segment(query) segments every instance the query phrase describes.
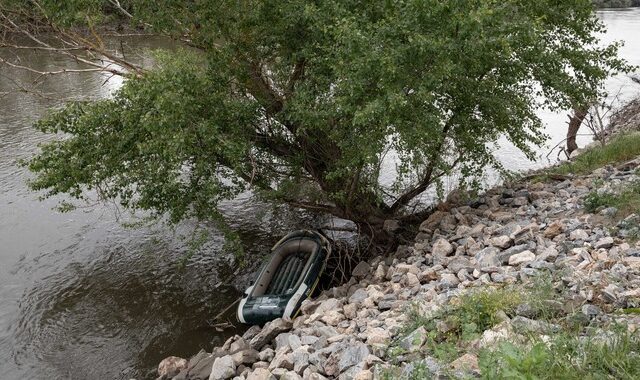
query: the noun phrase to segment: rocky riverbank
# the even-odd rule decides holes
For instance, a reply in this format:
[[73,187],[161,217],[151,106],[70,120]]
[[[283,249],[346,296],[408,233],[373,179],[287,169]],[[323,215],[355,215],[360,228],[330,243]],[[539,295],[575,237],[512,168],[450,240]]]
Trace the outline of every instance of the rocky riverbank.
[[[586,357],[599,346],[624,356],[622,362],[603,369],[612,373],[613,378],[633,378],[640,374],[640,345],[636,330],[640,324],[640,238],[640,214],[611,206],[599,198],[612,199],[640,186],[640,157],[606,166],[584,175],[540,177],[494,188],[472,202],[435,213],[422,223],[413,245],[399,247],[394,256],[358,264],[349,283],[325,292],[317,299],[305,301],[300,316],[293,321],[275,320],[261,328],[254,326],[242,336],[235,336],[211,353],[202,351],[190,359],[167,358],[159,366],[159,379],[185,380],[190,379],[341,379],[471,377],[500,377],[501,371],[536,371],[535,367],[519,368],[529,354],[542,365],[560,355],[553,350],[575,343],[580,357]],[[579,365],[565,358],[572,372],[580,373]],[[616,346],[621,336],[629,344]],[[598,374],[592,362],[587,371]],[[509,355],[516,355],[516,361],[509,361]],[[598,350],[596,356],[607,356]]]

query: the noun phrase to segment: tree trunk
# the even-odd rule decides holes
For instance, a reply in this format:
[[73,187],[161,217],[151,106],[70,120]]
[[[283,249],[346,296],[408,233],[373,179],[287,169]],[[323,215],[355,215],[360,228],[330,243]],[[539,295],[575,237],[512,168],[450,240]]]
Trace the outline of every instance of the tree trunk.
[[578,149],[576,141],[577,134],[581,125],[588,114],[589,107],[582,106],[574,108],[573,113],[570,117],[568,128],[567,137],[566,141],[568,156],[574,151]]

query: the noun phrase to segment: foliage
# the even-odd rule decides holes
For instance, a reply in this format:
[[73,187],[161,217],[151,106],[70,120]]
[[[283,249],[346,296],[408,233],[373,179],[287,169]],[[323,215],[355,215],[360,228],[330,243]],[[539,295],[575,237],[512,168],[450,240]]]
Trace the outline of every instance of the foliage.
[[[501,321],[498,314],[503,313],[513,315],[516,307],[527,299],[533,297],[534,291],[525,290],[521,288],[506,287],[504,288],[487,289],[465,293],[442,308],[428,315],[423,314],[416,305],[408,310],[408,321],[402,329],[398,340],[407,335],[421,326],[426,328],[428,338],[424,348],[435,358],[445,361],[450,361],[458,357],[463,350],[464,344],[478,338],[482,332],[495,326]],[[390,348],[391,352],[401,348],[393,343]]]
[[528,347],[519,347],[509,343],[503,343],[496,351],[482,351],[479,360],[482,376],[486,379],[618,379],[636,379],[640,373],[640,337],[637,333],[629,333],[625,327],[613,330],[605,336],[599,336],[578,337],[574,335],[562,334],[554,336],[549,343],[540,342]]
[[578,156],[572,161],[558,166],[549,170],[548,173],[555,174],[587,174],[598,168],[608,165],[624,162],[635,158],[640,155],[640,133],[633,133],[618,136],[612,139],[604,146],[596,146],[589,149]]
[[[189,217],[223,219],[216,206],[248,188],[272,200],[349,219],[368,230],[381,232],[384,220],[393,218],[405,223],[421,219],[413,211],[417,197],[457,169],[463,188],[488,166],[501,167],[490,147],[503,135],[531,158],[545,139],[536,111],[540,108],[561,109],[599,97],[603,82],[610,74],[631,69],[617,55],[619,44],[603,46],[596,37],[604,30],[588,0],[414,1],[246,1],[208,0],[188,3],[163,0],[123,0],[121,13],[132,14],[132,24],[187,42],[191,50],[160,54],[159,65],[145,74],[131,77],[112,99],[91,103],[72,103],[39,122],[37,128],[48,133],[63,133],[65,138],[46,144],[28,166],[37,175],[31,186],[51,196],[62,192],[81,198],[85,189],[97,189],[104,197],[117,199],[123,206],[169,215],[172,222]],[[117,10],[113,1],[42,1],[35,8],[30,1],[22,9],[63,28],[80,24],[92,26]],[[385,156],[391,151],[396,158],[396,181],[389,186],[379,179]],[[8,6],[20,8],[24,1],[11,0]]]
[[585,209],[590,212],[595,212],[602,207],[614,207],[619,210],[617,217],[624,217],[633,213],[640,213],[640,182],[637,181],[626,185],[619,189],[615,193],[607,192],[600,193],[596,190],[591,192],[585,197],[584,202]]

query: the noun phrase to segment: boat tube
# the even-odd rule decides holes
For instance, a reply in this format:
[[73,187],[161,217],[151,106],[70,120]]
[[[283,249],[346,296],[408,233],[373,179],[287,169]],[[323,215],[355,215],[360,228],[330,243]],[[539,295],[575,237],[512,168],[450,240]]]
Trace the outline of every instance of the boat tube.
[[238,306],[237,315],[239,322],[247,324],[261,324],[280,317],[294,319],[303,301],[311,295],[317,285],[331,251],[331,246],[327,238],[319,232],[306,230],[301,230],[289,233],[273,246],[270,259],[260,272],[256,280],[246,291]]

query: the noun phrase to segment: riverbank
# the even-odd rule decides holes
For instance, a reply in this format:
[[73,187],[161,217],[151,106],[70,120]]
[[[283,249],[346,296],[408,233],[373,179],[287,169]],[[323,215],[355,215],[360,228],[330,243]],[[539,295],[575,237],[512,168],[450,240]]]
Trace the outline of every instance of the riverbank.
[[423,222],[412,246],[400,246],[393,256],[359,264],[349,282],[303,304],[301,315],[292,321],[277,320],[260,327],[252,327],[242,336],[234,336],[211,353],[202,351],[190,359],[168,358],[159,365],[160,379],[339,379],[471,377],[500,378],[517,375],[557,378],[609,377],[633,379],[640,375],[640,135],[634,113],[628,112],[616,122],[626,133],[616,137],[606,146],[589,149],[572,162],[538,172],[519,181],[492,189],[475,201],[435,213]]

